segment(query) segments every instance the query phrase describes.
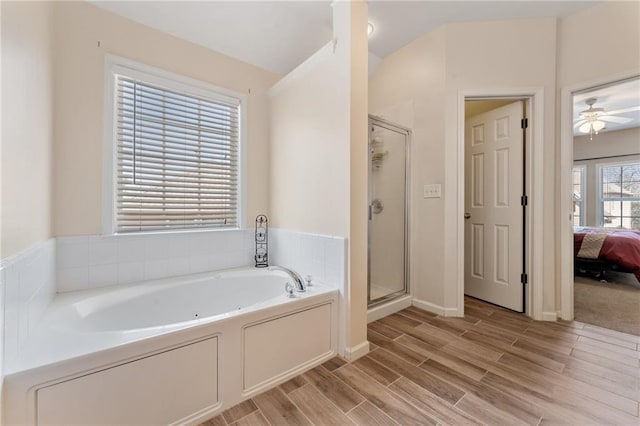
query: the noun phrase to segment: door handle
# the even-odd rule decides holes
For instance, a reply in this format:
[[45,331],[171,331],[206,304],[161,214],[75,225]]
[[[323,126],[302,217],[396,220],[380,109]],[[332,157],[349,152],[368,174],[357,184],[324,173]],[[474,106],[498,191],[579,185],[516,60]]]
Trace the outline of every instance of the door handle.
[[471,214],[467,212],[465,212],[464,217],[465,219],[469,219],[471,216]]

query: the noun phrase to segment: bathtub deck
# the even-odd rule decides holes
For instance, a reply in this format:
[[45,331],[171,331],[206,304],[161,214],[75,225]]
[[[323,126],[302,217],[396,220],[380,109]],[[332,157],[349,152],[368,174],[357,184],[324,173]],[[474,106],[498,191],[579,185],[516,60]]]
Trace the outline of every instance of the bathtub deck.
[[464,302],[467,315],[464,319],[443,318],[415,308],[410,308],[370,324],[367,332],[373,350],[366,356],[352,363],[336,358],[273,389],[229,409],[201,425],[363,424],[523,424],[559,423],[586,424],[638,424],[639,380],[640,337],[576,322],[544,323],[468,298]]

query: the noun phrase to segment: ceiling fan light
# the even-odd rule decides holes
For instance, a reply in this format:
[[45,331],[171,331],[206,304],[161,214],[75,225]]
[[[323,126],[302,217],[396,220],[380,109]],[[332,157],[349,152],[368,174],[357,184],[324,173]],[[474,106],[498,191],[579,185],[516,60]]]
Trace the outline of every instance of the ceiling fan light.
[[591,123],[593,129],[596,133],[604,129],[606,124],[605,123],[605,122],[598,120],[595,121]]
[[591,132],[591,123],[588,122],[583,124],[579,127],[579,131],[586,134]]

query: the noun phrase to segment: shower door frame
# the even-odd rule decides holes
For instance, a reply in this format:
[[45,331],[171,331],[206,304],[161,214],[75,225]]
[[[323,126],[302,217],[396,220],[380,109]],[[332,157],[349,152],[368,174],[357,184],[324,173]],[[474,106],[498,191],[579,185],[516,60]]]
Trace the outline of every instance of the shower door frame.
[[[410,291],[409,263],[410,259],[410,243],[409,239],[410,217],[410,205],[411,183],[410,177],[411,139],[411,130],[407,128],[391,122],[375,115],[368,115],[368,143],[367,147],[368,153],[368,189],[367,258],[367,307],[371,308],[385,303],[408,294]],[[372,126],[374,125],[404,135],[405,139],[405,161],[404,174],[405,186],[404,190],[405,194],[404,219],[404,285],[403,289],[371,301],[371,246],[372,224],[373,213],[372,212],[373,190],[372,177],[373,167],[371,147],[372,137]]]

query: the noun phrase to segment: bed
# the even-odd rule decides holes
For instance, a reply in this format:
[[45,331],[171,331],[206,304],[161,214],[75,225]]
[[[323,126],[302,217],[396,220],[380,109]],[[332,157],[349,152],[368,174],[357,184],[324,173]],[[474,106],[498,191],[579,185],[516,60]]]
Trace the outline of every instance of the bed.
[[574,227],[574,249],[575,269],[576,273],[595,274],[597,278],[604,279],[608,270],[631,273],[640,281],[640,230],[603,228],[585,227]]

